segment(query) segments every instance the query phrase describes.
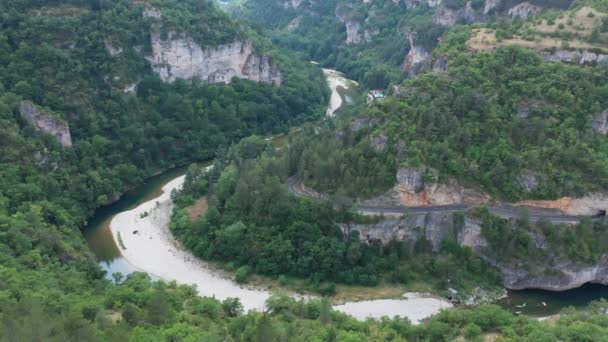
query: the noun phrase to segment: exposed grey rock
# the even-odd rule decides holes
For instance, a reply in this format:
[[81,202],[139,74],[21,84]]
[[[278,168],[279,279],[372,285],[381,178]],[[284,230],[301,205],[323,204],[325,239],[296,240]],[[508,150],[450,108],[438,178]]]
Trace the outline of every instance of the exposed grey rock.
[[352,132],[356,132],[360,131],[360,130],[368,127],[369,125],[369,119],[367,118],[357,118],[350,123],[350,129]]
[[597,115],[592,123],[592,126],[595,131],[603,135],[607,135],[608,133],[608,110],[605,110]]
[[515,18],[526,19],[526,18],[538,15],[542,10],[542,8],[538,6],[532,4],[528,2],[523,2],[509,9],[507,13],[510,16]]
[[344,233],[357,231],[362,239],[369,243],[377,243],[386,244],[392,240],[416,242],[422,239],[428,240],[431,244],[434,250],[438,250],[441,246],[441,242],[448,239],[453,239],[456,235],[453,226],[453,214],[449,213],[431,213],[427,214],[416,214],[410,215],[400,218],[388,218],[372,224],[362,224],[340,225]]
[[377,152],[381,152],[385,150],[388,141],[388,137],[384,135],[381,134],[377,136],[371,136],[370,139],[370,144],[373,149]]
[[68,123],[52,114],[43,110],[32,103],[24,100],[20,105],[19,110],[21,117],[27,122],[34,127],[35,130],[47,134],[53,135],[63,147],[72,147],[72,141]]
[[495,11],[499,6],[501,4],[501,0],[486,0],[484,5],[483,14],[486,15],[490,14],[490,13]]
[[530,192],[534,190],[538,185],[538,181],[536,176],[534,173],[528,172],[527,173],[523,173],[517,176],[515,180],[516,184],[525,192]]
[[172,82],[179,78],[184,79],[198,78],[209,83],[229,83],[233,77],[266,83],[271,83],[279,85],[282,83],[282,75],[278,67],[271,62],[269,57],[256,55],[253,51],[252,44],[247,41],[243,42],[239,41],[211,48],[204,49],[189,37],[177,37],[172,33],[167,40],[162,40],[158,32],[153,32],[152,37],[152,55],[150,59],[154,71],[158,73],[161,79],[166,82]]
[[402,65],[401,70],[408,74],[410,77],[415,76],[422,66],[427,62],[431,55],[426,49],[421,46],[416,46],[414,43],[414,37],[412,32],[408,33],[408,37],[410,44],[410,50],[407,55]]
[[402,187],[405,191],[413,193],[417,193],[423,191],[425,186],[424,181],[424,170],[420,169],[408,168],[400,168],[397,173],[397,179],[398,185]]
[[113,57],[119,55],[123,52],[123,49],[121,47],[117,47],[113,46],[110,42],[106,41],[104,45],[107,52]]
[[407,157],[407,145],[405,142],[401,141],[395,145],[396,154],[395,158],[399,161],[402,161],[406,159]]
[[354,18],[352,16],[350,12],[351,10],[350,6],[340,6],[336,8],[336,17],[344,24],[346,28],[347,35],[346,44],[359,44],[365,42],[370,42],[375,35],[379,34],[379,30],[377,28],[364,30],[362,28],[362,23]]
[[604,61],[608,59],[608,55],[604,54],[599,54],[584,50],[581,52],[577,51],[563,50],[557,50],[552,52],[546,51],[541,53],[545,61],[550,62],[561,62],[584,65],[595,65]]
[[158,10],[154,8],[149,7],[145,9],[142,14],[144,18],[160,19],[161,17],[161,12]]
[[351,121],[350,124],[350,130],[355,133],[363,129],[376,126],[381,123],[379,118],[371,118],[371,119],[364,117],[360,118],[357,118]]
[[[503,285],[507,288],[517,290],[534,288],[555,291],[562,291],[579,287],[587,283],[595,283],[608,285],[608,255],[603,255],[595,265],[585,265],[568,261],[556,261],[551,257],[543,261],[542,266],[536,261],[536,267],[533,263],[513,262],[509,263],[498,260],[482,234],[480,222],[465,216],[464,223],[459,226],[454,225],[454,213],[440,213],[410,214],[400,218],[385,218],[371,224],[340,224],[343,233],[358,232],[361,239],[371,244],[386,244],[393,240],[415,243],[421,240],[427,240],[436,252],[444,240],[452,240],[458,242],[461,246],[470,248],[476,254],[497,268],[503,276]],[[550,246],[544,237],[540,233],[530,232],[537,247],[550,252]]]
[[529,116],[530,111],[530,107],[526,106],[523,106],[519,108],[517,113],[517,117],[521,119],[527,119]]
[[436,73],[444,73],[448,71],[448,61],[446,56],[442,55],[437,58],[434,62],[432,67],[432,71]]
[[586,266],[571,262],[562,262],[552,265],[547,265],[547,269],[529,269],[528,265],[518,264],[510,265],[496,264],[496,266],[501,272],[503,276],[503,282],[506,288],[517,290],[533,288],[554,291],[562,291],[579,287],[587,283],[595,283],[608,285],[608,256],[604,255],[596,265]]

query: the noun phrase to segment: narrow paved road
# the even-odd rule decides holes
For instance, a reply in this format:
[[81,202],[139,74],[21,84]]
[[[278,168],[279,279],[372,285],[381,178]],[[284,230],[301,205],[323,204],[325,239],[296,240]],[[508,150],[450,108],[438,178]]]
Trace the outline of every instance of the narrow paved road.
[[[357,207],[361,213],[368,214],[422,214],[440,212],[446,212],[465,211],[475,206],[470,204],[452,204],[448,205],[442,205],[420,206],[410,207],[406,206],[396,207],[381,206],[383,207],[361,206]],[[530,214],[529,219],[534,222],[543,220],[553,223],[576,223],[580,221],[584,218],[599,219],[601,215],[591,216],[555,215],[546,215]],[[289,192],[299,197],[319,198],[301,190],[301,182],[295,177],[290,177],[287,183]],[[509,209],[505,208],[489,207],[489,211],[494,215],[504,218],[518,218],[521,212],[515,207]]]

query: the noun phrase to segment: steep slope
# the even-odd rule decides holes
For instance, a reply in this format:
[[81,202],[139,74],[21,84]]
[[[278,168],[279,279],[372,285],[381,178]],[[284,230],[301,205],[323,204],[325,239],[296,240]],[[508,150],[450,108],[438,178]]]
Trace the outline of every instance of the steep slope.
[[413,76],[433,61],[431,54],[445,32],[455,25],[491,22],[491,28],[504,23],[519,22],[552,11],[565,9],[572,5],[570,0],[543,1],[495,0],[468,1],[446,0],[426,0],[362,1],[358,0],[308,1],[287,2],[278,0],[246,0],[233,11],[270,31],[274,41],[280,45],[306,53],[312,59],[334,67],[372,88],[384,88],[391,82],[396,82],[407,76]]
[[[207,1],[41,1],[17,0],[0,3],[0,217],[0,339],[11,341],[38,340],[127,340],[132,327],[143,324],[142,311],[154,296],[150,280],[139,275],[130,280],[140,294],[119,300],[114,297],[121,290],[108,282],[84,242],[80,229],[96,208],[112,202],[128,189],[161,170],[212,157],[219,147],[253,133],[266,134],[287,130],[289,126],[322,114],[327,98],[322,72],[309,64],[281,53],[244,24],[230,18]],[[190,38],[204,51],[235,42],[249,42],[249,62],[238,72],[228,85],[211,85],[188,74],[166,83],[145,58],[152,54],[154,32]],[[280,74],[280,82],[255,82],[269,79],[262,74],[267,65]],[[167,309],[164,285],[158,285],[157,304]],[[144,319],[148,324],[161,325],[171,316],[172,308],[166,317]],[[113,324],[124,313],[130,323]],[[191,288],[171,289],[195,294]],[[174,301],[185,300],[175,293]],[[221,73],[223,61],[216,71]],[[96,316],[102,323],[97,327]]]

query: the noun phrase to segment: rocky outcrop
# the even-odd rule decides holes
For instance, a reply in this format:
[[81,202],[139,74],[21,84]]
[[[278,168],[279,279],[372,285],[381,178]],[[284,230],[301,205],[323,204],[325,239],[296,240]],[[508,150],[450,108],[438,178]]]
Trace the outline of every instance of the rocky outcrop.
[[453,223],[453,213],[431,213],[427,214],[421,214],[411,215],[401,218],[393,218],[385,219],[375,223],[369,224],[360,224],[340,225],[344,233],[357,231],[362,239],[369,243],[386,244],[393,240],[415,242],[424,239],[430,242],[434,250],[439,250],[442,241],[455,238],[456,234]]
[[251,43],[239,41],[210,48],[203,48],[188,37],[180,37],[170,34],[168,40],[163,40],[158,32],[153,32],[152,37],[152,55],[150,59],[154,71],[158,73],[161,79],[166,82],[172,82],[178,79],[190,79],[197,78],[209,83],[229,83],[233,77],[255,81],[280,85],[282,81],[282,76],[280,71],[267,56],[259,56],[254,53]]
[[424,47],[415,45],[413,33],[409,32],[408,35],[408,39],[410,43],[410,50],[407,55],[400,69],[411,77],[416,75],[423,65],[427,63],[431,55]]
[[584,50],[580,52],[576,50],[558,50],[554,51],[545,51],[540,53],[546,62],[561,62],[584,65],[594,65],[608,60],[608,54],[600,54]]
[[473,9],[471,1],[465,2],[465,6],[459,9],[454,9],[443,7],[437,8],[433,17],[433,20],[436,24],[449,27],[453,26],[459,21],[464,21],[469,23],[483,21],[487,19],[480,11]]
[[425,187],[424,178],[425,171],[422,169],[403,169],[399,169],[396,176],[398,185],[403,191],[414,193],[418,193],[424,190]]
[[535,174],[530,172],[526,172],[521,174],[516,177],[515,182],[517,186],[525,192],[530,192],[534,190],[538,185],[538,180]]
[[72,141],[68,123],[51,113],[44,110],[30,102],[24,100],[20,105],[19,110],[21,117],[38,131],[44,133],[54,136],[63,147],[72,147]]
[[[339,21],[345,25],[347,35],[346,44],[355,44],[368,43],[372,41],[374,37],[380,33],[379,29],[374,27],[364,29],[362,21],[358,19],[352,8],[352,4],[344,4],[346,5],[341,5],[336,8],[335,14]],[[373,17],[373,12],[369,12],[370,16],[365,21],[366,25],[370,21],[370,17]]]
[[608,285],[608,255],[604,255],[598,263],[590,266],[586,266],[571,262],[563,262],[553,265],[546,269],[532,270],[526,265],[520,264],[511,265],[495,264],[502,274],[505,287],[516,290],[528,289],[532,288],[553,291],[562,291],[579,287],[587,283],[595,283]]
[[501,0],[486,0],[484,4],[483,13],[483,15],[486,15],[490,14],[498,9],[499,5],[501,5]]
[[[431,169],[411,168],[402,168],[398,170],[396,177],[396,185],[385,193],[375,198],[359,201],[359,205],[377,207],[414,206],[439,205],[464,204],[478,204],[487,202],[492,198],[482,193],[474,190],[461,187],[455,180],[449,180],[444,183],[437,182],[437,175],[435,171]],[[432,180],[428,183],[424,178]]]
[[592,124],[593,129],[597,132],[603,135],[607,135],[608,133],[608,110],[606,110],[596,115],[596,116],[593,121]]
[[[407,242],[412,245],[420,241],[427,241],[434,251],[439,251],[443,241],[449,240],[456,241],[459,245],[470,248],[474,253],[494,266],[501,272],[503,279],[503,285],[507,288],[517,290],[534,288],[555,291],[561,291],[579,287],[586,283],[596,283],[608,285],[608,255],[604,255],[595,265],[586,265],[568,261],[555,261],[561,259],[550,256],[543,260],[536,260],[528,262],[508,262],[499,260],[482,234],[481,222],[465,215],[464,221],[455,219],[454,213],[443,212],[439,213],[409,214],[400,218],[385,218],[373,223],[365,224],[340,224],[343,233],[358,232],[361,239],[370,244],[386,244],[394,240]],[[540,233],[531,233],[537,247],[551,254],[551,247]]]
[[432,72],[437,73],[444,73],[448,71],[448,61],[447,56],[443,55],[435,59],[433,63],[432,70]]
[[290,9],[296,9],[300,7],[304,1],[305,0],[284,0],[281,4],[282,7],[286,9],[292,8]]
[[510,16],[515,18],[526,19],[530,17],[538,15],[542,10],[542,8],[538,6],[532,4],[528,2],[524,2],[509,9],[507,13]]
[[374,151],[379,152],[383,152],[385,149],[389,138],[382,134],[379,135],[370,137],[370,145]]

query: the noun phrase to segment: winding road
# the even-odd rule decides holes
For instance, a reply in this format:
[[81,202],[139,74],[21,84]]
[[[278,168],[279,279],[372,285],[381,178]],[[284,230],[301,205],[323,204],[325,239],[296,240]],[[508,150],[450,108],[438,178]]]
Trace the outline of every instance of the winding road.
[[[447,212],[466,211],[476,206],[472,204],[450,204],[446,205],[412,206],[414,207],[405,206],[395,207],[383,206],[379,207],[365,206],[358,206],[358,211],[363,214],[374,215],[381,215],[392,214],[396,215],[411,214],[422,214],[442,212]],[[564,215],[554,214],[556,215],[537,214],[529,213],[529,221],[536,222],[542,220],[557,224],[560,223],[579,223],[583,218],[600,219],[605,215],[584,216]],[[520,217],[520,211],[518,207],[506,204],[506,208],[492,207],[488,207],[489,212],[496,216],[509,219]],[[289,192],[298,197],[321,198],[324,196],[315,196],[302,190],[302,185],[300,180],[295,176],[288,179],[287,185]]]

